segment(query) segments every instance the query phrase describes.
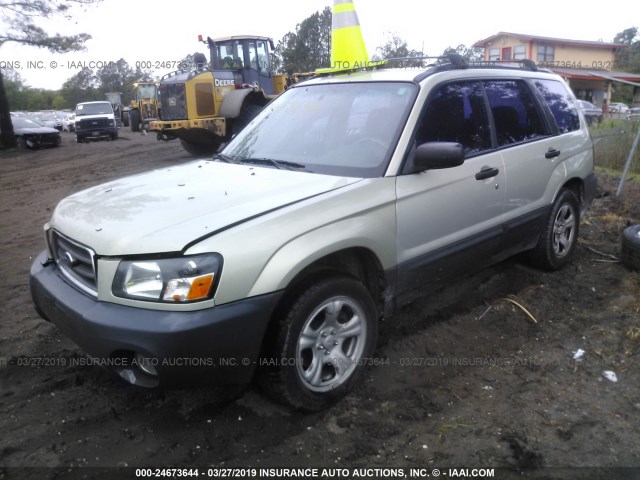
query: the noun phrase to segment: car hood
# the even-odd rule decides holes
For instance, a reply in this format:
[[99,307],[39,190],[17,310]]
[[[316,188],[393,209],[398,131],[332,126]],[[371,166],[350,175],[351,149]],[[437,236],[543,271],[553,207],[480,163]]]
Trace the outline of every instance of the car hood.
[[41,134],[53,134],[59,131],[54,128],[48,127],[42,126],[44,127],[38,127],[20,128],[14,129],[14,133],[18,135]]
[[358,178],[340,177],[254,166],[231,164],[202,160],[196,162],[116,180],[72,195],[62,200],[55,209],[50,226],[72,239],[90,247],[99,255],[112,256],[182,251],[187,245],[198,239],[272,211],[320,194],[358,182]]

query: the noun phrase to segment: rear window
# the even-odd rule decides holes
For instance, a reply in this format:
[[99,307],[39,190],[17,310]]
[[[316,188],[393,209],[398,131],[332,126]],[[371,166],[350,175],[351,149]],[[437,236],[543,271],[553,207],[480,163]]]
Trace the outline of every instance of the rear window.
[[[579,116],[573,100],[566,87],[562,82],[551,80],[536,80],[534,83],[538,90],[542,95],[550,109],[560,133],[567,133],[579,129]],[[586,108],[596,108],[589,103]]]

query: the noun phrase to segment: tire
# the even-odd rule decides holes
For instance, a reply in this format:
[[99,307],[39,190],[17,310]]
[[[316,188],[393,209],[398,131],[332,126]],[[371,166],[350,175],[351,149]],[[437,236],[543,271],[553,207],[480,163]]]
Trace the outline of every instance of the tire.
[[198,156],[199,157],[213,155],[220,148],[220,143],[213,141],[210,143],[204,143],[206,144],[188,142],[181,139],[181,143],[184,149],[189,153],[194,156]]
[[82,143],[84,142],[84,138],[77,135],[76,136],[76,142],[78,143]]
[[640,270],[640,224],[628,227],[624,230],[622,240],[621,260],[623,264],[632,270]]
[[320,278],[301,289],[288,300],[288,308],[282,309],[274,320],[278,322],[273,336],[268,336],[265,365],[260,374],[260,380],[265,390],[276,400],[305,411],[318,411],[328,407],[346,395],[363,375],[367,363],[362,360],[371,357],[376,347],[378,311],[371,295],[362,283],[350,276],[333,275]]
[[129,127],[130,123],[130,119],[129,112],[127,111],[122,113],[122,122],[124,127]]
[[140,115],[139,111],[135,110],[131,110],[129,113],[130,128],[132,132],[139,132],[140,130]]
[[557,270],[570,261],[575,253],[579,231],[580,215],[579,203],[575,193],[571,190],[564,189],[558,195],[545,222],[537,245],[531,252],[532,263],[539,268],[547,270]]
[[263,107],[257,104],[253,103],[249,103],[243,107],[238,117],[235,119],[233,129],[233,135],[235,135],[243,129],[247,125],[253,120],[262,109]]

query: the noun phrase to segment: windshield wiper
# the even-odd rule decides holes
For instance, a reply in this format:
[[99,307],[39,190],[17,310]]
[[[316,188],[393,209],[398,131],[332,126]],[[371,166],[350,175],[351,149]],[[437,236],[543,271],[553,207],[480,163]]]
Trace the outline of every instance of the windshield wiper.
[[217,153],[213,155],[212,159],[215,160],[219,160],[226,163],[234,163],[232,160],[232,159],[225,155],[220,153]]
[[276,160],[268,158],[242,158],[238,159],[238,163],[244,163],[266,165],[274,166],[275,168],[282,169],[282,168],[290,170],[295,169],[306,169],[305,165],[293,162],[281,160]]

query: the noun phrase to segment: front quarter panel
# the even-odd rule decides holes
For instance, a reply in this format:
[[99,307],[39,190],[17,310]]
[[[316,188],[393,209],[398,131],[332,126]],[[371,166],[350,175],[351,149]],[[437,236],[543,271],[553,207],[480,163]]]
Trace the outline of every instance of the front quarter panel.
[[357,183],[304,201],[242,224],[203,241],[188,250],[188,254],[211,251],[221,253],[225,262],[215,299],[216,305],[284,289],[297,274],[318,259],[335,252],[354,247],[362,247],[372,251],[386,270],[396,264],[395,237],[396,230],[395,215],[395,178],[365,179]]

